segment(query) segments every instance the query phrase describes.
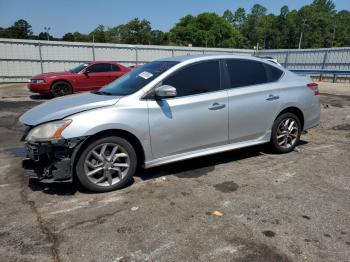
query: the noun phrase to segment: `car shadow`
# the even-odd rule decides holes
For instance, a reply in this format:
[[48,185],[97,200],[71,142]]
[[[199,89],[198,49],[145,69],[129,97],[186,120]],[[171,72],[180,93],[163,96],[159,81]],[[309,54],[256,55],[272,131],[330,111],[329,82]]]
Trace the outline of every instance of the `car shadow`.
[[30,95],[30,99],[35,100],[48,100],[52,98],[50,95],[44,95],[37,94],[33,95]]
[[[134,175],[142,180],[149,180],[158,178],[164,176],[170,175],[174,175],[180,178],[194,178],[199,177],[205,175],[214,170],[216,165],[232,162],[253,157],[256,157],[260,155],[271,155],[280,154],[271,149],[271,148],[267,143],[262,145],[254,146],[220,153],[177,162],[148,169],[141,169]],[[300,141],[298,146],[302,146],[308,143],[308,142],[301,140]]]
[[[173,175],[179,178],[197,178],[206,175],[212,171],[214,171],[216,165],[223,164],[259,156],[262,155],[273,155],[278,154],[271,149],[268,145],[264,144],[225,152],[187,160],[185,160],[148,169],[139,168],[134,176],[144,181],[166,176]],[[75,195],[77,192],[85,194],[96,194],[83,188],[78,181],[66,181],[48,182],[30,177],[28,184],[29,188],[33,191],[40,191],[46,194],[63,196],[70,195]],[[301,147],[309,142],[301,140],[299,143],[299,147]],[[133,178],[124,188],[131,186],[135,182]]]

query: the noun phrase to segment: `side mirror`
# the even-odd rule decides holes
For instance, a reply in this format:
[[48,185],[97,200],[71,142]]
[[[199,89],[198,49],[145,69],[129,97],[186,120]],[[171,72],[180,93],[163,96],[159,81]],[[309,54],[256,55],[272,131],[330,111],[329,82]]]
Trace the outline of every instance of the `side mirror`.
[[177,91],[175,87],[168,85],[164,85],[157,87],[155,90],[155,94],[156,98],[161,98],[159,99],[166,98],[171,98],[176,97],[177,93]]
[[88,75],[90,72],[90,70],[88,69],[84,70],[83,73],[84,75]]

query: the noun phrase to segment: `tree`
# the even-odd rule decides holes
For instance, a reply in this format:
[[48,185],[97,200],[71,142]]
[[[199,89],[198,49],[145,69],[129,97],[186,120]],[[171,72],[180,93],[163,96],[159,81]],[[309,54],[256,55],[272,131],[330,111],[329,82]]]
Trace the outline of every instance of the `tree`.
[[47,32],[40,32],[38,36],[38,39],[41,40],[51,40],[54,38]]
[[241,29],[243,34],[248,40],[249,46],[252,47],[256,44],[259,43],[260,46],[264,46],[265,44],[266,35],[267,31],[267,27],[271,25],[271,21],[272,19],[271,17],[267,19],[266,17],[266,13],[267,9],[261,5],[259,4],[255,4],[252,8],[250,13],[247,17],[246,22],[242,25]]
[[225,10],[223,14],[223,18],[227,21],[232,24],[235,22],[235,18],[233,14],[230,10],[226,9],[228,10]]
[[70,33],[65,33],[67,34],[63,35],[62,39],[63,41],[67,41],[74,42],[75,40],[74,35],[73,34],[69,32]]
[[246,21],[246,16],[245,9],[243,8],[239,8],[235,11],[234,16],[234,23],[239,26],[240,25]]
[[0,27],[0,38],[9,38],[11,37],[10,34],[9,30],[6,28],[4,28]]
[[73,35],[76,42],[89,42],[89,36],[84,34],[82,34],[78,32],[74,32]]
[[152,29],[149,21],[144,19],[142,21],[136,18],[131,20],[126,24],[120,25],[116,27],[111,28],[107,31],[108,39],[112,39],[113,43],[114,42],[129,44],[151,44],[151,33]]
[[170,30],[171,38],[172,42],[182,45],[187,45],[191,44],[194,46],[219,47],[238,47],[243,45],[244,39],[242,35],[237,31],[233,25],[224,18],[219,16],[214,13],[202,13],[195,17],[190,15],[181,18],[179,22]]
[[332,34],[332,46],[350,46],[350,12],[345,10],[342,10],[336,14],[334,22],[334,26]]
[[102,25],[100,25],[92,31],[89,35],[90,40],[91,40],[95,42],[101,43],[105,43],[106,42],[105,33],[105,27]]
[[150,43],[154,45],[159,45],[164,44],[165,36],[164,32],[163,32],[159,30],[152,30],[150,33]]
[[260,4],[256,4],[252,7],[251,11],[251,15],[257,18],[258,18],[262,17],[266,15],[267,9],[261,5]]
[[25,20],[21,19],[17,21],[12,25],[12,26],[7,29],[9,31],[9,35],[11,38],[24,39],[28,38],[33,35],[31,28],[32,28],[31,25]]

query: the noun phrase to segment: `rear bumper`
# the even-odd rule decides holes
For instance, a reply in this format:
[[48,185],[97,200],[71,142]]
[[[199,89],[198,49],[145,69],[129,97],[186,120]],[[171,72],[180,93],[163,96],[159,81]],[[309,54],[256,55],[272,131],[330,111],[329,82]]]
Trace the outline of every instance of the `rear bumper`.
[[73,170],[73,166],[76,155],[82,143],[85,139],[85,137],[78,137],[80,138],[68,139],[62,139],[57,141],[47,142],[33,143],[25,142],[25,149],[27,157],[22,162],[22,167],[25,169],[30,171],[29,174],[31,177],[35,177],[41,179],[66,180],[72,178]]
[[40,84],[32,83],[28,83],[27,88],[28,86],[28,89],[32,92],[43,94],[49,94],[50,92],[50,87],[48,83]]

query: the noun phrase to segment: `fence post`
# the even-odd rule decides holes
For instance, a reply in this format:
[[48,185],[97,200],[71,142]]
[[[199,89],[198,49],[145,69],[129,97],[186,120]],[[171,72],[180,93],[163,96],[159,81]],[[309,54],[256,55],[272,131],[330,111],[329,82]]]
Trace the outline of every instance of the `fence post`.
[[42,42],[38,41],[38,46],[39,56],[41,69],[41,73],[43,73],[43,65],[42,56],[41,47],[41,43]]
[[174,49],[171,50],[172,54],[172,57],[174,57]]
[[92,47],[92,58],[94,62],[95,60],[95,47],[93,42]]
[[138,49],[139,48],[135,47],[135,55],[136,67],[138,64]]
[[284,67],[287,68],[289,56],[289,51],[287,51],[284,63]]
[[[327,49],[324,54],[322,65],[322,68],[320,69],[324,70],[325,69],[325,65],[328,57],[328,51],[330,50]],[[324,74],[320,74],[320,81],[322,81],[323,75]]]

